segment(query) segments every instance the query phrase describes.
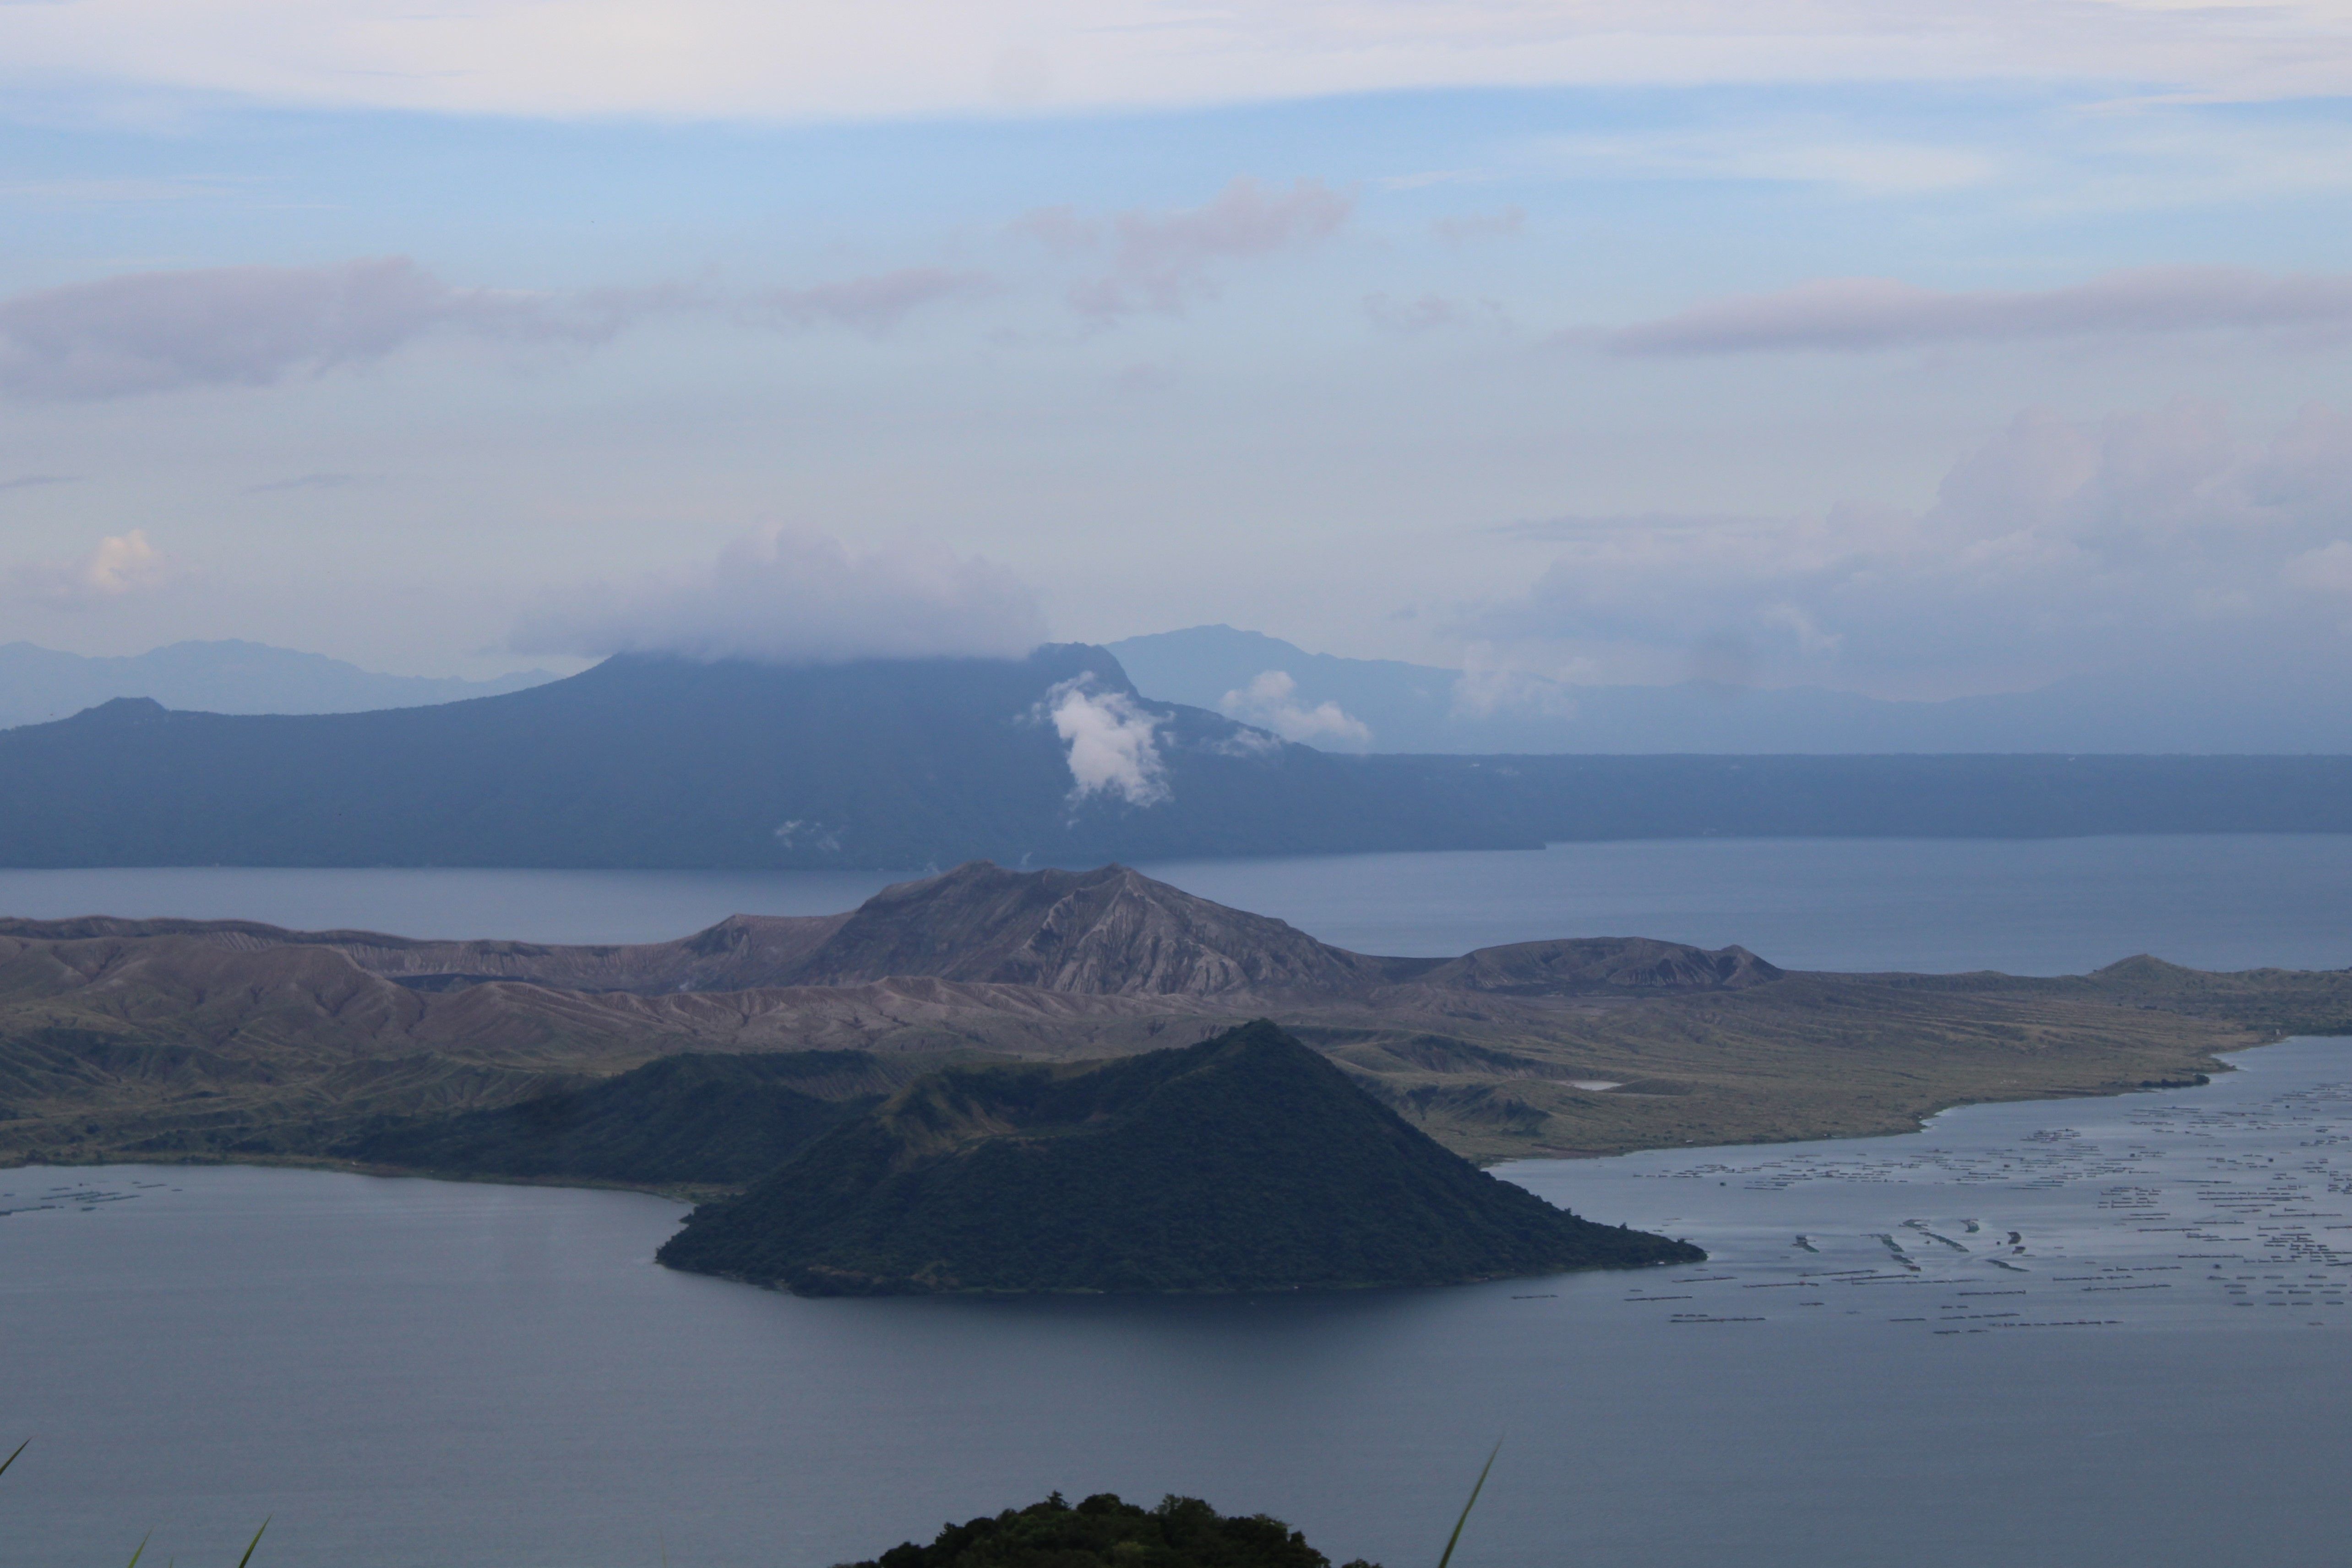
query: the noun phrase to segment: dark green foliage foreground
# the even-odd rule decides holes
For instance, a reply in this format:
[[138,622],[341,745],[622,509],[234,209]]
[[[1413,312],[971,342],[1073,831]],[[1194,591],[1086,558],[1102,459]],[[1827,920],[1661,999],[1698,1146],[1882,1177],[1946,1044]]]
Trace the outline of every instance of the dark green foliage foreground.
[[751,1055],[686,1054],[667,1057],[595,1085],[492,1110],[404,1120],[375,1127],[335,1150],[346,1159],[415,1169],[522,1177],[585,1179],[633,1184],[740,1185],[772,1171],[808,1142],[882,1100],[879,1091],[842,1099],[819,1098],[805,1090],[869,1081],[885,1088],[873,1057],[852,1051],[805,1051]]
[[1581,1220],[1448,1152],[1356,1086],[1342,1070],[1268,1023],[1259,1021],[1198,1045],[1079,1067],[1039,1065],[951,1068],[914,1081],[881,1106],[826,1134],[740,1196],[698,1207],[658,1255],[667,1266],[821,1294],[1074,1291],[1160,1292],[1443,1284],[1581,1268],[1700,1261],[1705,1255],[1686,1243]]
[[[929,1547],[908,1542],[856,1568],[1328,1568],[1328,1559],[1281,1521],[1264,1515],[1226,1518],[1199,1500],[1171,1497],[1149,1510],[1100,1493],[1071,1508],[1057,1492],[1045,1502],[946,1527]],[[1359,1560],[1346,1568],[1376,1568]]]

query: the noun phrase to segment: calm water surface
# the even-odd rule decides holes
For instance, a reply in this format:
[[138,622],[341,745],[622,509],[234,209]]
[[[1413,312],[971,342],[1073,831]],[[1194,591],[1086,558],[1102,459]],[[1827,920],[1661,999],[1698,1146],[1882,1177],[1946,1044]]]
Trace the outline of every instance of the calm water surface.
[[386,1568],[431,1563],[824,1565],[1045,1491],[1188,1492],[1292,1519],[1334,1555],[1429,1563],[1486,1448],[1506,1445],[1458,1560],[1469,1568],[1864,1565],[2336,1563],[2352,1521],[2351,1458],[2352,1041],[2269,1047],[2206,1089],[1955,1110],[1911,1137],[1517,1164],[1510,1175],[1587,1214],[1689,1235],[1715,1255],[1707,1266],[1437,1290],[1195,1301],[808,1301],[660,1270],[648,1258],[680,1211],[653,1197],[260,1170],[135,1167],[0,1172],[0,1430],[36,1441],[0,1487],[0,1565],[117,1563],[152,1525],[154,1559],[227,1563],[261,1516],[275,1517],[262,1562]]
[[[1327,941],[1370,952],[1446,956],[1486,944],[1571,935],[1646,935],[1716,946],[1738,942],[1787,967],[2074,973],[2144,952],[2203,968],[2352,966],[2352,835],[2180,837],[2055,840],[1727,840],[1559,846],[1548,850],[1184,862],[1147,866],[1151,874],[1226,904],[1279,916]],[[807,915],[847,909],[904,873],[554,872],[488,870],[173,868],[0,872],[0,913],[47,918],[89,913],[251,919],[304,929],[351,927],[420,936],[586,942],[658,941],[691,932],[735,912]]]

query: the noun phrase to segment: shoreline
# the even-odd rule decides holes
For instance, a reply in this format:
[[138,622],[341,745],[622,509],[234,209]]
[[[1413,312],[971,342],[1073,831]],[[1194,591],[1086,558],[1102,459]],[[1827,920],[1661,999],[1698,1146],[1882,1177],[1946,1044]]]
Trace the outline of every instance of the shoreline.
[[[0,1160],[0,1172],[132,1168],[163,1170],[232,1166],[328,1172],[385,1180],[415,1180],[467,1184],[635,1193],[689,1206],[740,1193],[740,1186],[640,1184],[601,1179],[530,1176],[379,1165],[323,1156],[249,1154],[239,1156],[182,1155],[174,1158],[104,1155],[68,1159],[15,1156]],[[1952,1111],[1990,1105],[2120,1099],[2137,1094],[2209,1087],[2214,1073],[2201,1071],[2194,1080],[2045,1094],[1995,1095],[1955,1100],[1920,1117],[1910,1127],[1881,1127],[1781,1138],[1709,1142],[1659,1142],[1608,1151],[1557,1151],[1512,1154],[1472,1163],[1491,1174],[1515,1163],[1576,1163],[1669,1151],[1680,1152],[1779,1149],[1797,1144],[1900,1137],[1924,1132],[1935,1120]],[[2339,1040],[2352,1046],[2352,1036],[2289,1031],[2257,1042],[2212,1053],[2214,1068],[2231,1075],[2240,1069],[2229,1058],[2298,1040]]]
[[2137,1085],[2115,1090],[1976,1099],[1944,1105],[1909,1128],[1825,1134],[1821,1136],[1715,1143],[1662,1144],[1603,1152],[1550,1153],[1512,1156],[1480,1167],[1493,1173],[1515,1163],[1576,1163],[1667,1152],[1688,1153],[1728,1152],[1745,1150],[1778,1151],[1806,1143],[1859,1142],[1914,1135],[1930,1131],[1934,1121],[1951,1113],[1982,1107],[2126,1099],[2131,1096],[2207,1088],[2241,1070],[2234,1062],[2221,1058],[2239,1057],[2300,1041],[2336,1041],[2352,1047],[2352,1034],[2293,1032],[2215,1054],[2219,1072],[2200,1075],[2196,1081]]

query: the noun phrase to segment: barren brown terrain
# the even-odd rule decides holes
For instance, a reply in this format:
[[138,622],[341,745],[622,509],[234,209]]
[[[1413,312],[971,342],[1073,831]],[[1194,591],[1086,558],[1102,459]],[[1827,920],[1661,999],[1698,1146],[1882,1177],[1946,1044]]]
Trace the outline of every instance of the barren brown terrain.
[[1450,1147],[1476,1160],[1894,1131],[1962,1101],[2116,1093],[2222,1069],[2215,1054],[2294,1033],[2352,1032],[2352,973],[2271,971],[2210,975],[2142,958],[2067,979],[1784,973],[1754,954],[1638,939],[1586,938],[1486,949],[1452,960],[1378,958],[1328,946],[1280,921],[1223,908],[1122,868],[1016,873],[978,864],[889,889],[845,914],[804,920],[740,916],[675,942],[605,947],[427,942],[364,932],[299,932],[237,921],[0,921],[0,1160],[317,1158],[350,1130],[383,1118],[505,1104],[584,1084],[678,1051],[863,1050],[917,1065],[961,1058],[1086,1058],[1191,1044],[1253,1017],[1273,1017]]

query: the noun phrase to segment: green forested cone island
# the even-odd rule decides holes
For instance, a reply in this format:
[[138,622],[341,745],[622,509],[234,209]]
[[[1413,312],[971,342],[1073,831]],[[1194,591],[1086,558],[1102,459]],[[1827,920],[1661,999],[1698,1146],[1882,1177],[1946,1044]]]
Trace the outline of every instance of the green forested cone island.
[[[1283,1522],[1267,1516],[1223,1517],[1202,1500],[1171,1496],[1149,1511],[1108,1493],[1092,1496],[1072,1508],[1056,1493],[1044,1502],[945,1527],[929,1546],[908,1542],[854,1568],[1329,1568],[1329,1560]],[[1359,1559],[1346,1568],[1378,1568]]]
[[700,1206],[658,1255],[667,1266],[819,1294],[939,1292],[1170,1292],[1440,1284],[1590,1268],[1699,1261],[1705,1255],[1686,1243],[1581,1220],[1452,1154],[1354,1085],[1340,1068],[1262,1020],[1198,1045],[1079,1066],[1039,1064],[951,1068],[923,1078],[813,1143],[741,1195]]

